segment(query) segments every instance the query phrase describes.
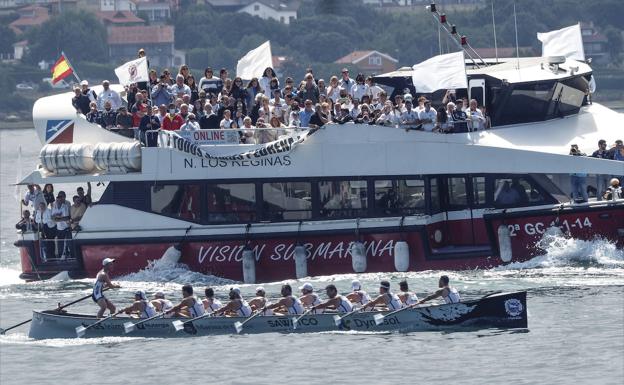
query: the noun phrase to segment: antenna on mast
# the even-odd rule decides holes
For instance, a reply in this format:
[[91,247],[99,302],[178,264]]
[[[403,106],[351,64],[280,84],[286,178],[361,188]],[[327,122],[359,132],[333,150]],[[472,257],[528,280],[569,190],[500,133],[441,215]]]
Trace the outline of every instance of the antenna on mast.
[[514,0],[513,6],[514,16],[515,36],[516,47],[517,65],[517,66],[518,71],[520,66],[519,53],[518,32],[517,25],[516,8],[516,4]]
[[494,4],[494,0],[492,0],[491,6],[492,20],[493,28],[494,44],[495,50],[496,62],[498,65],[499,61],[497,45],[496,26],[495,23]]

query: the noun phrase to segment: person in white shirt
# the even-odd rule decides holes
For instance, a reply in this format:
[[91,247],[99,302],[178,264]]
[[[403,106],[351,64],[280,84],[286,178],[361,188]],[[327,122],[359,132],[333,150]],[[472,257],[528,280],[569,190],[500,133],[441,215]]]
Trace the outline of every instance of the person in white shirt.
[[285,122],[284,114],[286,110],[287,106],[285,102],[281,97],[281,92],[279,89],[273,90],[274,98],[270,100],[269,104],[271,109],[271,117],[276,116],[281,122]]
[[412,109],[412,104],[411,100],[405,101],[405,106],[406,110],[402,113],[400,119],[401,125],[405,125],[409,128],[415,127],[419,122],[419,115],[416,111]]
[[347,68],[343,68],[341,72],[342,76],[342,78],[339,83],[339,84],[343,89],[347,90],[347,93],[352,96],[352,89],[355,84],[354,80],[349,78],[349,71]]
[[188,121],[187,119],[186,123],[181,126],[180,130],[187,130],[192,131],[199,130],[200,128],[199,124],[196,120],[196,118],[195,114],[191,113],[188,116]]
[[179,73],[176,77],[176,83],[172,86],[171,86],[170,90],[173,94],[175,98],[183,98],[184,95],[189,95],[187,96],[191,97],[191,90],[189,86],[184,83],[184,76],[180,74]]
[[202,302],[204,308],[207,313],[212,313],[224,306],[223,305],[222,302],[218,299],[214,297],[214,289],[210,287],[209,287],[205,289],[205,297],[206,297]]
[[437,112],[431,108],[431,103],[429,100],[425,100],[424,105],[425,109],[419,112],[419,120],[421,121],[423,130],[428,132],[432,132],[435,127],[437,118]]
[[56,235],[56,222],[52,220],[51,211],[47,206],[45,202],[40,202],[38,207],[34,214],[34,218],[38,228],[38,231],[43,242],[41,249],[44,261],[50,257],[54,256],[54,239]]
[[272,94],[271,90],[270,83],[272,79],[277,77],[276,73],[274,71],[271,67],[267,67],[264,71],[262,76],[259,80],[259,84],[262,91],[264,95],[269,96]]
[[400,117],[395,114],[393,107],[392,102],[386,101],[384,106],[379,117],[376,122],[378,124],[388,126],[394,126],[398,124]]
[[230,110],[224,110],[223,114],[223,118],[220,123],[220,128],[224,129],[229,128],[227,129],[232,128],[232,125],[233,121],[231,118],[231,114]]
[[341,88],[338,82],[338,78],[336,76],[332,76],[330,79],[329,85],[327,89],[327,94],[328,98],[332,100],[332,102],[336,102],[338,100],[340,96],[340,92]]
[[69,247],[69,240],[71,240],[71,228],[69,222],[71,218],[70,213],[70,204],[65,200],[66,196],[64,191],[59,191],[59,192],[54,203],[52,203],[51,216],[52,220],[56,222],[56,234],[58,254],[58,258],[65,259],[69,257],[70,248]]
[[27,206],[32,202],[33,211],[36,210],[41,202],[46,203],[45,198],[43,193],[39,185],[34,184],[30,184],[27,186],[28,190],[25,194],[24,198],[22,199],[22,203]]
[[102,92],[98,95],[97,100],[97,104],[98,110],[103,110],[105,102],[109,101],[111,104],[111,109],[115,111],[119,109],[122,105],[122,101],[120,95],[115,91],[109,88],[110,83],[107,79],[102,82],[103,89],[104,88]]
[[376,85],[374,81],[372,76],[369,76],[366,80],[366,84],[368,85],[369,93],[371,97],[371,101],[377,101],[379,98],[379,94],[384,91],[383,90],[382,88]]
[[406,280],[402,280],[399,284],[400,292],[398,295],[399,298],[404,305],[405,306],[410,306],[415,304],[418,302],[418,298],[416,294],[410,291],[409,292],[408,284]]
[[360,105],[360,101],[359,99],[354,97],[352,101],[352,106],[351,104],[350,112],[351,116],[355,119],[356,118],[360,115],[361,111]]
[[370,95],[370,91],[368,85],[365,84],[365,79],[363,74],[359,73],[356,77],[355,82],[356,83],[351,89],[351,94],[353,98],[354,99],[358,99],[356,100],[361,101],[362,97],[365,95]]
[[480,109],[477,108],[477,102],[475,99],[471,99],[469,104],[469,108],[465,112],[467,116],[469,123],[469,128],[473,131],[484,130],[486,120],[482,113]]

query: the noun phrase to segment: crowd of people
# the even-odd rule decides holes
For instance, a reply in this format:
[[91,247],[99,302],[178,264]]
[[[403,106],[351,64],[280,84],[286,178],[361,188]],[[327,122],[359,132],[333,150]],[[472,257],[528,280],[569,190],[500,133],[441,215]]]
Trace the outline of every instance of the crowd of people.
[[[595,190],[596,200],[606,200],[619,199],[624,197],[620,184],[620,181],[624,176],[620,175],[610,175],[597,175]],[[595,158],[619,161],[624,161],[624,146],[623,141],[618,139],[609,149],[606,140],[602,139],[598,143],[598,149],[591,154],[591,157]],[[591,187],[588,188],[587,181],[587,173],[574,173],[570,174],[571,196],[573,201],[579,203],[587,202],[589,198],[589,191]],[[576,156],[588,156],[582,152],[576,144],[572,144],[570,150],[569,155]]]
[[[407,307],[414,307],[436,298],[442,298],[445,303],[457,303],[462,301],[458,291],[449,285],[449,277],[444,275],[439,278],[437,291],[419,300],[416,294],[409,290],[407,281],[400,281],[398,294],[392,291],[390,281],[380,281],[377,297],[373,298],[364,290],[358,279],[352,282],[352,291],[345,295],[340,295],[335,285],[331,284],[325,287],[326,298],[323,302],[311,283],[305,283],[299,288],[301,295],[294,295],[291,285],[283,284],[280,291],[281,298],[272,301],[267,297],[264,287],[258,287],[255,292],[255,297],[247,301],[243,297],[239,288],[230,288],[227,300],[221,301],[215,297],[215,290],[209,287],[205,289],[205,299],[199,299],[191,285],[183,285],[182,290],[182,300],[175,305],[159,290],[150,301],[144,291],[137,291],[133,302],[121,311],[139,318],[149,318],[161,313],[163,317],[197,318],[204,315],[236,317],[249,317],[254,314],[263,315],[300,315],[306,313],[319,314],[328,311],[339,313],[346,313],[356,310],[396,310]],[[109,274],[113,269],[114,259],[106,258],[103,262],[103,267],[97,276],[93,291],[93,298],[100,308],[97,315],[100,319],[108,308],[111,315],[116,313],[116,306],[103,294],[104,288],[119,288],[110,281]]]
[[[340,76],[331,76],[328,82],[316,77],[312,69],[308,68],[303,79],[298,82],[287,76],[282,84],[271,67],[266,68],[262,76],[245,81],[239,77],[232,78],[227,69],[221,68],[217,75],[211,67],[206,68],[198,81],[185,64],[175,74],[166,68],[159,74],[154,68],[149,71],[149,82],[136,83],[126,87],[127,107],[118,92],[111,90],[109,80],[102,81],[103,91],[98,94],[91,90],[87,80],[75,87],[72,103],[77,112],[84,114],[89,121],[108,129],[133,135],[132,128],[138,128],[139,136],[144,142],[149,141],[144,132],[155,130],[186,130],[236,128],[241,130],[241,143],[256,143],[273,139],[270,134],[260,135],[249,130],[258,128],[271,130],[282,127],[305,127],[316,128],[328,124],[360,123],[384,125],[440,132],[462,132],[489,128],[490,122],[483,107],[479,108],[476,100],[457,99],[453,90],[449,90],[442,101],[443,105],[436,110],[425,97],[415,98],[407,88],[390,100],[386,92],[374,82],[373,77],[359,74],[353,80],[347,68],[343,68]],[[145,56],[145,50],[139,50],[139,57]]]
[[89,182],[86,194],[83,187],[77,187],[76,194],[72,198],[72,205],[67,201],[65,191],[60,191],[55,195],[53,184],[46,184],[42,190],[39,184],[31,184],[27,186],[27,190],[20,204],[29,208],[22,211],[22,219],[14,226],[23,232],[34,232],[38,234],[40,239],[42,259],[46,260],[54,258],[59,259],[67,259],[71,256],[70,241],[72,237],[72,231],[80,231],[79,223],[88,207],[92,205],[91,192],[91,184]]

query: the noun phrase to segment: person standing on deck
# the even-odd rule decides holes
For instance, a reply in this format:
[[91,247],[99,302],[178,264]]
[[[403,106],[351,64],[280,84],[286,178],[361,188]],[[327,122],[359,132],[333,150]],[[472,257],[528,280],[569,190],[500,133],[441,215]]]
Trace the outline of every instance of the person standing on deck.
[[205,289],[205,295],[206,299],[203,300],[203,305],[206,312],[211,313],[212,313],[219,309],[223,306],[222,302],[218,299],[214,298],[214,289],[210,287],[209,287]]
[[390,283],[387,281],[381,281],[380,284],[379,291],[380,295],[375,299],[363,305],[362,309],[364,310],[369,307],[373,310],[377,306],[382,306],[386,308],[391,311],[397,310],[403,307],[401,301],[397,295],[391,292],[390,287]]
[[213,313],[216,315],[237,316],[242,317],[249,317],[252,313],[251,307],[249,305],[241,296],[240,289],[236,288],[231,288],[229,294],[230,302]]
[[398,296],[403,304],[405,305],[403,306],[410,306],[415,304],[418,302],[418,298],[416,294],[410,291],[409,292],[408,284],[406,280],[404,280],[399,283],[400,291],[402,292],[398,294]]
[[177,305],[173,306],[167,313],[173,313],[177,316],[182,317],[193,318],[198,317],[204,314],[204,308],[202,303],[197,297],[193,295],[193,287],[187,284],[182,287],[183,300]]
[[434,299],[438,297],[442,297],[446,304],[455,303],[461,302],[461,298],[457,290],[449,285],[449,276],[444,275],[439,278],[439,288],[437,291],[430,295],[417,302],[417,304],[421,304],[430,300]]
[[115,313],[116,309],[113,303],[104,296],[103,292],[105,288],[121,288],[121,286],[111,282],[109,275],[113,270],[113,265],[114,259],[110,258],[105,258],[102,262],[103,267],[97,274],[95,283],[93,287],[92,299],[101,307],[97,314],[97,318],[102,318],[107,308],[111,315]]
[[305,310],[300,300],[292,295],[292,288],[289,284],[282,285],[281,291],[282,299],[274,304],[266,306],[263,310],[277,310],[276,315],[283,315],[283,313],[292,315],[296,315],[303,314]]
[[352,292],[347,295],[347,297],[353,304],[358,305],[364,305],[371,301],[371,298],[367,292],[361,289],[361,283],[357,280],[352,280]]
[[145,292],[141,290],[135,292],[135,300],[133,304],[123,309],[123,313],[137,315],[138,313],[139,318],[146,319],[155,316],[157,313],[155,308],[149,300],[148,302]]
[[[299,299],[305,308],[308,309],[317,305],[321,303],[318,294],[314,293],[313,285],[309,283],[306,283],[299,288],[303,294]],[[317,312],[322,314],[322,311]],[[313,313],[317,313],[315,310]]]
[[320,310],[328,308],[334,309],[341,314],[351,312],[353,309],[351,302],[345,296],[339,295],[336,286],[331,284],[326,287],[326,292],[329,299],[326,301],[317,305],[313,306],[313,309],[318,312]]

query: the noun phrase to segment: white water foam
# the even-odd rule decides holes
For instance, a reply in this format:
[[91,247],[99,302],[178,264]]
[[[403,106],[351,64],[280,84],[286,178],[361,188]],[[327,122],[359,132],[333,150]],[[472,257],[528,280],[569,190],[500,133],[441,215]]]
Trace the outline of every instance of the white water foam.
[[495,270],[516,270],[542,268],[565,267],[573,267],[602,268],[606,269],[615,268],[624,268],[624,250],[617,249],[616,245],[602,238],[596,238],[589,241],[566,237],[559,234],[552,234],[546,233],[538,243],[538,247],[545,251],[544,255],[537,256],[526,262],[516,262],[496,268]]
[[18,270],[13,269],[4,267],[0,267],[0,287],[12,285],[17,284],[22,284],[26,281],[20,280],[19,276],[21,272]]
[[198,272],[191,271],[186,265],[178,263],[173,263],[166,260],[160,259],[153,261],[149,261],[147,267],[135,273],[133,273],[117,278],[118,281],[137,282],[146,282],[169,283],[185,284],[218,285],[230,285],[237,282],[232,280],[209,275],[205,275]]
[[140,337],[113,337],[91,338],[84,338],[50,339],[38,340],[30,338],[25,334],[21,333],[8,333],[5,335],[0,336],[0,345],[4,344],[13,345],[28,345],[52,347],[58,348],[79,346],[88,345],[110,345],[139,340],[146,340],[146,338]]

